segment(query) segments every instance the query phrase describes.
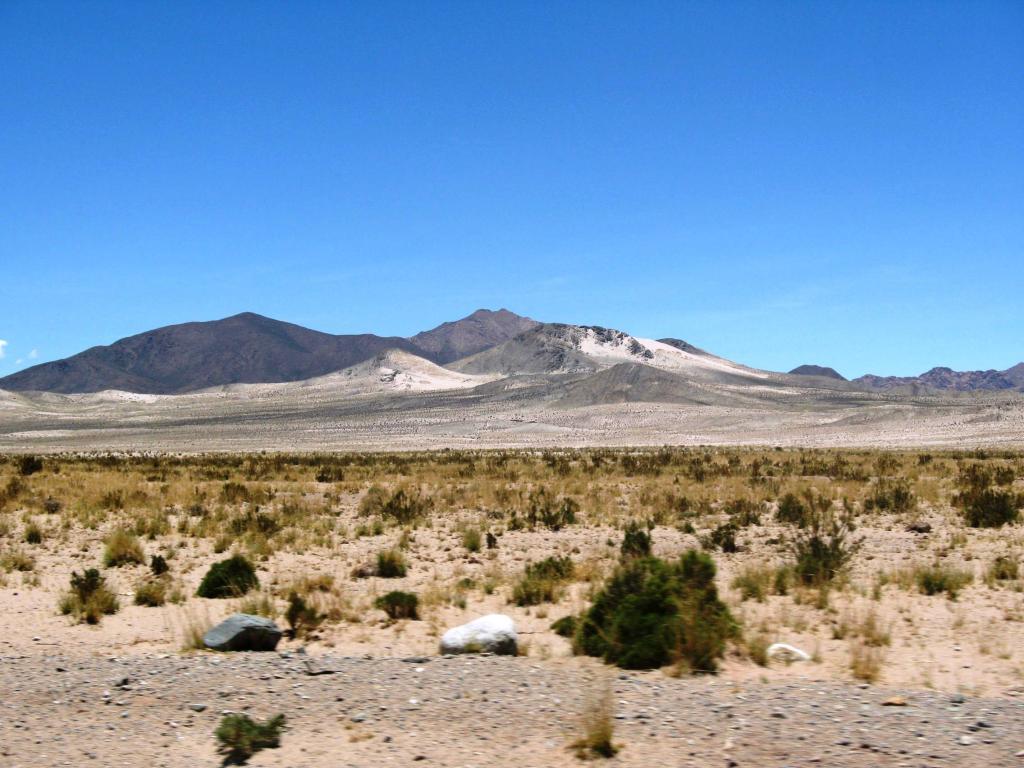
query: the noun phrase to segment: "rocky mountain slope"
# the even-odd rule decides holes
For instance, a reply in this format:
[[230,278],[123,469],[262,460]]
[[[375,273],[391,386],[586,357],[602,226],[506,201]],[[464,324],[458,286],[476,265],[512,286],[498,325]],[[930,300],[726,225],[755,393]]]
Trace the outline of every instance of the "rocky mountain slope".
[[442,365],[474,354],[493,347],[541,324],[527,317],[520,316],[505,309],[494,311],[480,309],[463,319],[455,322],[447,322],[429,331],[421,332],[410,338],[410,342],[425,357]]
[[182,393],[230,384],[299,381],[334,373],[393,349],[406,351],[438,363],[506,340],[537,323],[504,310],[493,312],[481,309],[466,318],[417,335],[411,339],[370,334],[344,335],[329,334],[247,312],[220,320],[172,325],[124,338],[108,346],[98,346],[62,360],[40,364],[0,379],[0,389],[19,391],[43,391],[63,393],[83,393],[110,390],[158,394]]

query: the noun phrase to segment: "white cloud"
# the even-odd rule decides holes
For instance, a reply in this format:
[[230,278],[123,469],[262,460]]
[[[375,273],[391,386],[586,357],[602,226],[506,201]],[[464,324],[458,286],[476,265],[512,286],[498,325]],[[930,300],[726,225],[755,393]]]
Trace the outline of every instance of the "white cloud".
[[29,359],[37,359],[38,357],[38,350],[33,348],[29,353],[28,356]]
[[21,358],[19,358],[15,360],[15,365],[20,365],[23,363],[23,359]]
[[0,339],[0,359],[4,358],[5,354],[5,348],[8,344],[7,340]]

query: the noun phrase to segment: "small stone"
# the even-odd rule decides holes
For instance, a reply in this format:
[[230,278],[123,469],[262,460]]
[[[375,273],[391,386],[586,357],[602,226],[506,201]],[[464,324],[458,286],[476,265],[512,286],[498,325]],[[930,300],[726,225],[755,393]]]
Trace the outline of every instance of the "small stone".
[[975,742],[972,736],[966,735],[961,735],[958,740],[958,744],[963,746],[967,746],[971,745]]
[[887,699],[882,702],[882,706],[895,707],[902,707],[907,706],[907,701],[904,697],[900,696],[894,696]]
[[207,705],[202,703],[193,703],[189,705],[190,709],[196,712],[202,712],[207,709]]

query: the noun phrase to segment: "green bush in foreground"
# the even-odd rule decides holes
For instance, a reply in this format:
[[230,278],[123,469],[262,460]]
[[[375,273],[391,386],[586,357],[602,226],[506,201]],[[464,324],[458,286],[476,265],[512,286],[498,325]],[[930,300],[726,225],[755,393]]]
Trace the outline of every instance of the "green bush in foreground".
[[254,566],[248,559],[241,555],[237,555],[214,564],[204,577],[197,591],[197,596],[207,598],[229,598],[238,597],[259,586]]
[[266,748],[277,748],[280,743],[280,736],[285,724],[285,716],[280,714],[269,719],[264,723],[255,722],[246,714],[230,714],[223,717],[215,732],[215,736],[219,744],[218,751],[224,758],[224,763],[242,765],[257,752]]
[[715,672],[719,658],[724,654],[726,641],[738,635],[738,626],[726,606],[718,597],[714,581],[715,564],[707,553],[690,550],[674,563],[654,557],[637,558],[623,563],[596,597],[592,606],[579,620],[574,641],[574,651],[603,658],[607,662],[628,669],[649,669],[675,662],[694,672]]

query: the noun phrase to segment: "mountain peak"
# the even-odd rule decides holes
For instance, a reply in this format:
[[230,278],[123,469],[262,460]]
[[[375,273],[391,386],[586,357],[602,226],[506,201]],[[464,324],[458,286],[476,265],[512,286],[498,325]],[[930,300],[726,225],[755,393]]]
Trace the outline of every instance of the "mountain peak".
[[410,338],[410,342],[427,354],[430,359],[442,365],[477,353],[503,343],[525,331],[536,327],[541,324],[530,318],[518,315],[506,309],[492,310],[480,308],[461,320],[446,322],[433,329],[419,333]]
[[834,368],[810,364],[803,364],[789,371],[790,375],[815,376],[831,378],[843,381],[848,380],[840,374]]

